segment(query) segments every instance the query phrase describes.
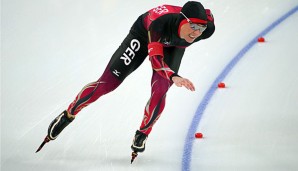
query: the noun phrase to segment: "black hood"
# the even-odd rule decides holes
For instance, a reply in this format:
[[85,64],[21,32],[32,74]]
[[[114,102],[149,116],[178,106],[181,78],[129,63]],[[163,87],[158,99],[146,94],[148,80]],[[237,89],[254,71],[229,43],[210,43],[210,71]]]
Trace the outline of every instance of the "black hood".
[[[188,18],[196,18],[202,20],[207,21],[207,17],[204,6],[199,2],[193,1],[189,1],[182,7],[181,12]],[[181,13],[180,15],[179,22],[180,22],[184,19],[185,19]]]

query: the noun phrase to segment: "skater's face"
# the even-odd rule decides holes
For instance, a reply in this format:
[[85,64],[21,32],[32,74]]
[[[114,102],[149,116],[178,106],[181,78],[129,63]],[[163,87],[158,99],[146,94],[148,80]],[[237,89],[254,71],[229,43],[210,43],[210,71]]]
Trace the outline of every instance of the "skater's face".
[[203,33],[199,30],[193,30],[191,26],[190,27],[190,23],[186,23],[182,25],[180,29],[180,38],[185,39],[185,41],[189,42],[187,43],[192,43],[195,39],[201,35]]
[[197,23],[194,23],[181,12],[180,12],[187,22],[183,24],[180,28],[180,33],[179,31],[180,38],[185,39],[188,43],[192,43],[196,38],[200,36],[207,27],[208,26]]

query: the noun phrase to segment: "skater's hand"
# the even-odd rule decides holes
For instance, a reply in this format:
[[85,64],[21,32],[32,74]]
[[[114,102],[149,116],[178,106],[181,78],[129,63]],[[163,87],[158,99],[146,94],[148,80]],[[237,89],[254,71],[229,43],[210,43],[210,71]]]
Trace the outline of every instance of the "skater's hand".
[[176,86],[181,87],[183,86],[189,90],[194,91],[195,91],[195,88],[192,82],[189,80],[188,79],[177,76],[173,76],[175,77],[172,77],[172,81],[174,82]]

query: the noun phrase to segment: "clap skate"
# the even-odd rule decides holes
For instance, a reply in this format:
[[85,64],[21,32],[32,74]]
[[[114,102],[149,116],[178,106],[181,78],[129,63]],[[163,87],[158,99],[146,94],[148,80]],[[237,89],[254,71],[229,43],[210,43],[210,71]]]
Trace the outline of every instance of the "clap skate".
[[131,155],[132,156],[131,160],[131,164],[138,155],[139,152],[144,152],[145,148],[145,145],[148,135],[147,135],[143,133],[138,130],[137,130],[131,146],[131,148],[133,151]]
[[55,140],[65,127],[69,125],[75,118],[75,116],[70,114],[65,110],[52,121],[49,126],[48,131],[48,135],[47,135],[42,143],[37,150],[36,153],[40,151],[46,143],[47,143],[52,140]]

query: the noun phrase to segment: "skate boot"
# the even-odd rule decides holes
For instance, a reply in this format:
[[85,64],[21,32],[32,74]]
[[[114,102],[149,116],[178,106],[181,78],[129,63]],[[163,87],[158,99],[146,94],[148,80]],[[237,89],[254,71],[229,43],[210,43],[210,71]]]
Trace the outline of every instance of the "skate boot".
[[131,149],[136,152],[143,152],[145,149],[145,144],[148,136],[147,135],[143,133],[138,130],[137,129],[135,136],[133,140],[133,142],[131,146]]
[[75,118],[75,116],[70,114],[65,110],[52,121],[49,126],[48,131],[48,138],[51,140],[55,140],[60,133],[61,133],[63,129],[71,123]]
[[147,135],[143,133],[138,130],[137,130],[131,146],[131,148],[133,151],[131,155],[132,156],[131,163],[132,163],[137,156],[138,154],[138,152],[144,152],[145,148],[145,145],[148,135]]
[[52,121],[49,126],[48,130],[48,134],[45,138],[43,142],[37,150],[36,153],[40,151],[43,146],[51,140],[55,140],[65,127],[69,125],[75,118],[75,116],[70,114],[65,110]]

